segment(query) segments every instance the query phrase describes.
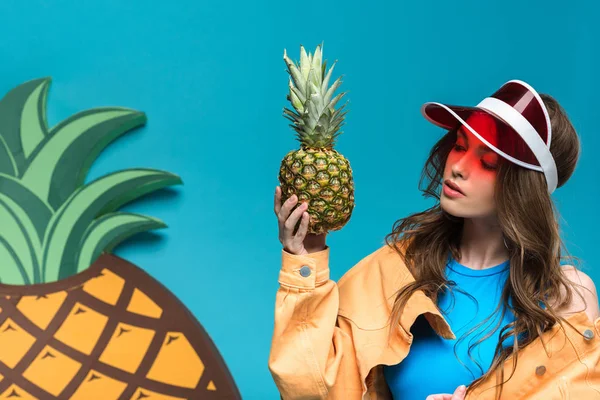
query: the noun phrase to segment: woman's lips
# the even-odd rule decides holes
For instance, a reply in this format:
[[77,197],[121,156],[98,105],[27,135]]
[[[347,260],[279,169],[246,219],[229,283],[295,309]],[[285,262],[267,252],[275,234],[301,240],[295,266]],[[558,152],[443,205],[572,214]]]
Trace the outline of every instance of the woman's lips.
[[464,197],[465,195],[461,190],[459,186],[447,180],[444,183],[443,190],[444,194],[449,197],[454,198],[460,197]]

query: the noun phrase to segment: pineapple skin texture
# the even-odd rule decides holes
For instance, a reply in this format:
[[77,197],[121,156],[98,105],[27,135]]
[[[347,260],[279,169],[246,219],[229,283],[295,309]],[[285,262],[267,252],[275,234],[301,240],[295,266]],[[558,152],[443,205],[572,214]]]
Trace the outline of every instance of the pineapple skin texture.
[[343,155],[333,149],[301,147],[300,149],[290,151],[282,160],[279,173],[279,180],[282,191],[282,204],[295,193],[299,200],[297,205],[307,201],[310,218],[308,233],[317,234],[322,234],[341,229],[349,220],[355,207],[354,192],[354,183],[350,163]]

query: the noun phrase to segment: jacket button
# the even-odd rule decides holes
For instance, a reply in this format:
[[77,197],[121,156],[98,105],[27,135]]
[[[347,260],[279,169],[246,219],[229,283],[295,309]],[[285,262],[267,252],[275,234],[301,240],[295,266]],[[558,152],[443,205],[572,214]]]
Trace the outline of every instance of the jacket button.
[[536,375],[541,376],[546,372],[546,367],[542,365],[536,368]]
[[300,268],[300,274],[302,277],[306,277],[310,276],[311,272],[311,270],[309,266],[305,265]]
[[594,334],[592,330],[588,329],[586,330],[585,330],[583,335],[586,340],[590,340],[594,338]]

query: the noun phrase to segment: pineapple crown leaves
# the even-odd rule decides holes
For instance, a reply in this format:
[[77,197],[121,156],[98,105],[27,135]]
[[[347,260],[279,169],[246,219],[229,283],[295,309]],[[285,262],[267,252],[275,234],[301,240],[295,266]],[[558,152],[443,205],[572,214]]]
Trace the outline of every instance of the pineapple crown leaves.
[[75,264],[77,272],[84,270],[103,252],[112,252],[113,248],[123,241],[136,234],[151,230],[166,228],[166,224],[159,220],[151,217],[132,213],[118,212],[113,213],[108,213],[97,219],[89,226],[85,232],[82,240],[83,246],[79,254],[79,257]]
[[27,82],[10,91],[0,102],[0,219],[4,222],[0,227],[0,257],[5,263],[0,274],[2,283],[27,284],[55,281],[69,276],[86,268],[103,252],[110,251],[122,241],[139,232],[167,227],[160,221],[150,217],[115,211],[121,206],[146,194],[171,185],[182,184],[181,179],[172,173],[150,169],[128,169],[104,176],[88,184],[84,183],[90,167],[102,150],[118,137],[146,123],[146,115],[138,111],[116,107],[97,108],[77,113],[51,129],[47,127],[45,107],[50,78],[44,78]]
[[82,269],[79,265],[89,266],[88,260],[80,260],[80,249],[87,245],[81,241],[90,224],[98,217],[113,212],[125,204],[142,196],[168,186],[181,183],[179,177],[168,173],[151,169],[138,169],[125,170],[106,175],[77,189],[53,217],[49,223],[46,235],[46,240],[43,244],[43,267],[42,271],[44,279],[48,281],[57,276],[62,279],[73,274]]
[[287,71],[290,76],[289,83],[289,92],[286,99],[292,104],[293,110],[284,107],[283,114],[291,122],[290,126],[296,131],[296,136],[303,146],[311,147],[332,148],[335,144],[336,138],[343,132],[339,129],[344,125],[344,118],[347,112],[344,108],[346,104],[336,109],[337,103],[345,96],[346,92],[341,93],[333,97],[342,82],[341,77],[337,78],[330,87],[329,83],[336,63],[336,60],[327,72],[327,62],[322,60],[322,44],[317,46],[314,54],[308,53],[301,44],[299,65],[295,63],[287,56],[287,52],[284,48],[284,60],[287,66]]

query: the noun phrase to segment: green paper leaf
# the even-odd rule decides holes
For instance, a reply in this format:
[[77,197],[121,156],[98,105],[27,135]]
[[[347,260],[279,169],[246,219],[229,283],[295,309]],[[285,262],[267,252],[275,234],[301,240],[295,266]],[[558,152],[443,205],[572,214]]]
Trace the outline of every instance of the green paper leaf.
[[44,138],[47,134],[47,126],[45,116],[45,106],[48,89],[50,82],[49,77],[30,81],[20,85],[8,92],[0,102],[0,120],[2,124],[0,135],[2,135],[16,166],[18,175],[22,172],[27,164],[27,159],[33,150]]
[[0,236],[0,260],[2,260],[2,265],[0,269],[0,281],[4,284],[23,285],[27,285],[31,284],[28,276],[15,251],[11,247],[7,240]]
[[11,154],[9,148],[4,139],[0,134],[0,173],[12,176],[17,176],[17,167],[16,163]]
[[[0,174],[0,192],[9,198],[23,210],[28,219],[34,225],[34,230],[37,234],[37,241],[42,244],[49,221],[52,216],[52,211],[46,202],[40,199],[32,192],[28,189],[17,179],[6,175]],[[3,229],[0,224],[0,233]]]
[[43,82],[32,92],[23,107],[21,118],[21,124],[20,128],[22,145],[25,158],[28,158],[39,144],[43,141],[48,134],[47,125],[45,118],[46,114],[46,102],[48,90],[50,82],[47,80]]
[[157,219],[146,216],[130,213],[121,213],[115,213],[107,214],[94,221],[84,236],[81,246],[81,250],[76,263],[78,272],[82,271],[87,268],[100,256],[102,252],[111,252],[119,244],[130,237],[141,232],[164,228],[166,228],[166,224]]
[[40,197],[48,202],[53,209],[57,210],[76,189],[83,184],[90,167],[100,152],[111,142],[128,131],[145,123],[147,119],[143,113],[128,109],[111,107],[93,109],[76,114],[52,129],[49,137],[32,156],[30,163],[22,178],[23,184]]
[[80,242],[83,235],[95,218],[116,210],[126,203],[149,193],[168,186],[182,183],[179,177],[171,173],[150,169],[129,169],[104,176],[78,189],[64,204],[52,218],[48,234],[44,243],[43,275],[47,283],[75,274],[76,268],[73,257],[80,251]]
[[20,273],[28,278],[28,282],[38,283],[41,281],[40,270],[38,261],[41,251],[41,242],[37,240],[34,226],[29,217],[19,204],[4,194],[0,193],[0,226],[0,236],[4,242],[7,249],[11,249],[22,269]]

